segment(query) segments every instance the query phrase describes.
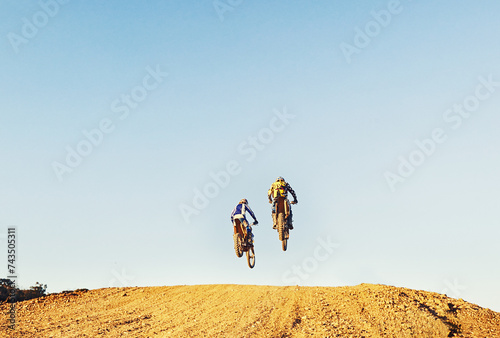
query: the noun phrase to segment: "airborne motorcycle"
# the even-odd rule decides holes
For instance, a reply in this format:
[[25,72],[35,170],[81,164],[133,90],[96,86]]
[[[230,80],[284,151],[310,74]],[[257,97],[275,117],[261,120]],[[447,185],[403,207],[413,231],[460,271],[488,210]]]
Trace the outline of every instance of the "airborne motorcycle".
[[291,212],[291,204],[295,204],[295,202],[290,203],[286,197],[280,196],[276,198],[273,204],[274,209],[272,214],[273,220],[273,224],[275,224],[279,235],[279,239],[282,243],[282,247],[283,251],[286,251],[289,237],[289,224],[290,226],[292,221]]
[[256,221],[245,228],[244,224],[239,219],[235,219],[233,229],[234,227],[234,232],[233,236],[235,253],[236,253],[237,257],[241,257],[245,251],[248,265],[252,269],[255,265],[255,256],[253,240],[252,226],[257,225]]

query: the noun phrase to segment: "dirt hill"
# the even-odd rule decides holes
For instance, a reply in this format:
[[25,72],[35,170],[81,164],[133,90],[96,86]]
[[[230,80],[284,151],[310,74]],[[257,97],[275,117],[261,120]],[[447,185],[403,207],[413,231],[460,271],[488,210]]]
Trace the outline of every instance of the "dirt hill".
[[[81,290],[51,295],[17,304],[17,329],[13,331],[7,328],[7,318],[3,321],[0,335],[16,337],[90,337],[109,336],[154,337],[303,337],[312,335],[322,337],[500,337],[500,313],[495,312],[461,300],[452,299],[440,294],[382,285],[361,284],[353,287],[290,287],[231,285],[203,285],[193,286],[110,288],[91,290]],[[10,304],[2,304],[0,309],[3,314],[9,313]]]

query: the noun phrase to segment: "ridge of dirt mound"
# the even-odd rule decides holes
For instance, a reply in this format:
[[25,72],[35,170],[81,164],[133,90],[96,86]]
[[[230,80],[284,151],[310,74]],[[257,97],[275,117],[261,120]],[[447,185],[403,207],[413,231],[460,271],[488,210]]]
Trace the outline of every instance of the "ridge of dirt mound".
[[[17,303],[16,310],[17,328],[13,331],[7,328],[7,315],[1,325],[0,334],[15,337],[84,337],[113,336],[150,337],[154,336],[171,337],[301,337],[311,335],[325,337],[500,337],[500,313],[458,299],[453,299],[441,294],[383,285],[363,284],[349,287],[326,287],[227,285],[211,285],[111,288],[91,290],[82,289],[49,295],[45,297]],[[8,315],[10,304],[1,304],[0,311]]]

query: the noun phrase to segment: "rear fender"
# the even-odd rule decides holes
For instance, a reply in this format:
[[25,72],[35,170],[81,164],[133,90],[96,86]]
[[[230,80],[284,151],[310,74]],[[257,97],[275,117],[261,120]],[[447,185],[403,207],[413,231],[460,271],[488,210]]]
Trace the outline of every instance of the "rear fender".
[[239,219],[235,219],[233,223],[234,233],[239,233],[242,239],[243,237],[244,239],[246,232],[246,230],[247,229],[243,230],[243,226],[240,220]]

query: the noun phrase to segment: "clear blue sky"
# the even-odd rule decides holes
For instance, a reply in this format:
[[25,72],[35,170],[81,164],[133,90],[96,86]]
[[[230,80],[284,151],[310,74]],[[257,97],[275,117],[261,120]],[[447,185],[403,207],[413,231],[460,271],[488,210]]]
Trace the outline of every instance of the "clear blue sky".
[[[224,283],[286,285],[290,284],[334,286],[379,283],[445,293],[500,312],[500,279],[499,160],[500,46],[497,41],[500,4],[495,1],[352,1],[347,4],[336,1],[136,1],[2,1],[0,7],[0,224],[0,259],[6,262],[7,227],[18,227],[18,274],[21,288],[43,282],[50,292],[79,288]],[[276,232],[272,230],[267,190],[277,176],[284,176],[298,194],[299,204],[294,207],[295,223],[287,253],[281,251]],[[255,229],[257,262],[252,271],[233,253],[230,211],[245,196],[261,222]]]

